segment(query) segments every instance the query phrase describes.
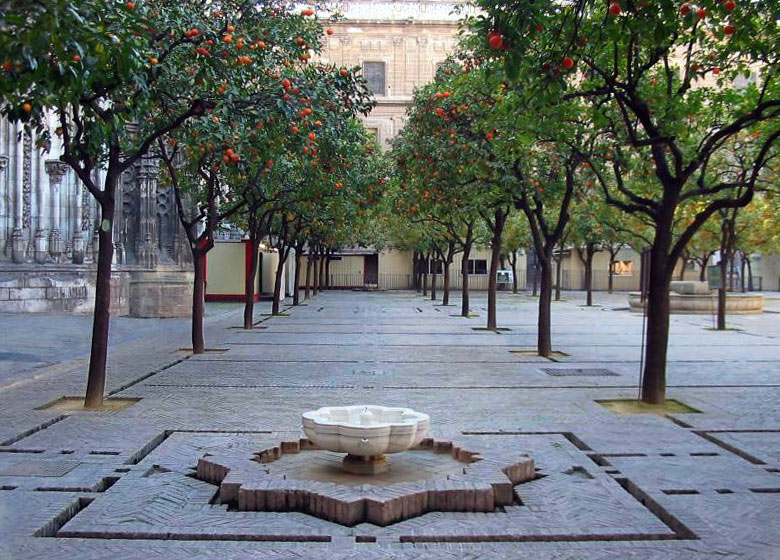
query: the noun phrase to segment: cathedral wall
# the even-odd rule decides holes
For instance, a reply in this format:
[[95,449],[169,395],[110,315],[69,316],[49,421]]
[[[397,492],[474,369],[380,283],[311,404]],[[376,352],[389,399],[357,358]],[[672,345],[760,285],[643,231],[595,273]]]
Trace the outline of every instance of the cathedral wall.
[[[89,312],[93,309],[95,266],[98,242],[95,234],[100,221],[99,206],[67,164],[60,162],[61,144],[56,134],[48,150],[40,149],[35,133],[26,134],[21,126],[0,118],[0,312],[45,312],[52,311]],[[145,159],[125,173],[118,188],[116,218],[114,222],[115,278],[112,287],[112,313],[144,316],[188,316],[192,289],[184,289],[191,276],[186,244],[177,215],[172,191],[158,183],[158,166],[153,160]],[[94,179],[97,184],[102,184],[104,172],[97,170]]]

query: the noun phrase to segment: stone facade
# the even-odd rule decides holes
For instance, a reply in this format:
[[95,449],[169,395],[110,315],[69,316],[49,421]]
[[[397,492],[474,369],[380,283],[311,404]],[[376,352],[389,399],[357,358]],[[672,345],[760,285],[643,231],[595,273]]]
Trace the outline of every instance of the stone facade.
[[364,122],[369,129],[375,132],[383,148],[403,127],[406,111],[411,102],[414,89],[432,81],[437,67],[457,46],[458,19],[466,12],[454,13],[457,8],[467,9],[462,2],[440,1],[417,2],[356,1],[337,3],[335,8],[344,18],[329,25],[335,33],[326,37],[321,61],[342,67],[361,66],[376,96],[377,105]]
[[[100,222],[99,207],[69,167],[58,159],[62,147],[55,141],[48,152],[36,148],[36,137],[24,133],[21,126],[0,119],[0,312],[90,311],[93,307],[97,228]],[[113,312],[143,316],[182,316],[188,313],[190,288],[190,265],[171,190],[158,184],[157,166],[153,160],[143,160],[123,175],[117,194],[117,215],[114,222],[115,270]],[[96,179],[99,183],[103,178],[99,171]]]

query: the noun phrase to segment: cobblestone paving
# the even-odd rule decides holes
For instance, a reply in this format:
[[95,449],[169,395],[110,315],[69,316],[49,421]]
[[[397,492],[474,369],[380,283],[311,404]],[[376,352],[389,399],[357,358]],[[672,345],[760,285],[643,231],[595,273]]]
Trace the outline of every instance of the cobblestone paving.
[[[67,558],[413,558],[668,559],[740,558],[780,559],[780,326],[774,314],[734,317],[730,324],[739,331],[713,332],[709,316],[673,316],[667,395],[701,411],[695,414],[617,416],[595,401],[637,396],[642,318],[626,310],[625,295],[598,295],[600,307],[582,308],[579,293],[553,305],[554,347],[567,354],[553,361],[511,353],[535,344],[535,299],[521,295],[501,294],[499,305],[500,334],[476,329],[484,323],[484,296],[474,295],[472,312],[483,316],[466,320],[412,292],[370,293],[326,292],[285,317],[267,318],[268,305],[257,307],[264,329],[241,331],[239,307],[226,305],[209,307],[208,346],[227,350],[195,357],[176,349],[188,346],[186,321],[119,321],[110,359],[108,391],[112,396],[142,399],[130,407],[112,412],[70,413],[37,409],[58,398],[83,392],[88,331],[86,318],[1,316],[7,335],[0,372],[0,559]],[[383,527],[365,523],[350,527],[301,513],[236,511],[220,502],[216,486],[193,478],[194,468],[204,454],[248,454],[300,437],[300,412],[322,406],[360,403],[409,406],[431,415],[433,436],[485,453],[531,455],[538,471],[536,480],[515,486],[513,503],[485,513],[435,511]],[[570,375],[564,370],[609,370],[607,375]]]

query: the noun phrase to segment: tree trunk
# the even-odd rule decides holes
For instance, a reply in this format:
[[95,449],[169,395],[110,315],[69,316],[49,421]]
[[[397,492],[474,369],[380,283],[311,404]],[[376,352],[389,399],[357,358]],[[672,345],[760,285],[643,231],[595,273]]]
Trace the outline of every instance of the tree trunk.
[[753,285],[753,281],[752,264],[749,256],[745,255],[746,265],[747,263],[748,281],[748,289],[749,291],[753,291],[755,289]]
[[116,185],[116,180],[110,186],[108,177],[106,183],[106,202],[101,205],[101,223],[105,225],[100,228],[98,236],[99,240],[95,300],[90,357],[85,403],[85,408],[98,408],[102,406],[105,386],[110,320],[111,286],[111,271],[113,255],[113,234],[114,204],[113,197]]
[[417,293],[421,292],[421,271],[420,256],[416,250],[413,254],[413,259],[414,281],[414,286]]
[[747,290],[747,285],[745,280],[746,266],[745,258],[744,253],[740,253],[741,258],[740,263],[740,278],[741,292],[746,294]]
[[318,285],[319,283],[319,290],[322,291],[326,288],[326,259],[325,254],[326,256],[326,252],[324,249],[320,251],[319,259],[320,263],[320,267],[319,273],[320,275]]
[[701,262],[701,267],[699,275],[699,279],[702,283],[703,282],[707,280],[707,267],[709,260],[709,255],[706,255]]
[[550,256],[546,256],[538,259],[541,276],[540,281],[538,317],[537,351],[540,356],[549,357],[551,353],[551,307],[552,285],[552,265]]
[[717,330],[726,330],[726,308],[727,290],[726,285],[728,273],[728,262],[725,255],[721,254],[720,270],[721,286],[718,292],[717,319]]
[[451,262],[448,260],[443,263],[444,268],[443,271],[443,285],[442,306],[449,306],[450,278],[450,266]]
[[304,299],[306,300],[310,299],[310,289],[312,266],[312,260],[311,249],[307,252],[306,275],[305,286]]
[[[497,272],[500,265],[499,258],[499,253],[501,249],[499,240],[498,246],[494,243],[491,249],[491,259],[489,273],[487,301],[487,321],[486,328],[490,330],[497,330],[496,306],[497,292]],[[495,242],[495,233],[494,240]]]
[[585,270],[585,278],[586,302],[586,306],[593,306],[592,287],[592,265],[595,252],[595,248],[592,243],[587,245],[586,249]]
[[431,300],[436,302],[436,292],[437,270],[436,268],[439,261],[435,259],[432,261],[433,267],[431,271]]
[[293,306],[298,306],[300,302],[299,295],[300,274],[301,262],[301,247],[296,247],[295,258],[294,284],[293,289]]
[[325,287],[330,289],[331,285],[330,267],[331,265],[331,256],[330,252],[328,252],[325,263]]
[[728,268],[731,263],[733,268],[733,255],[731,250],[733,243],[731,224],[727,216],[723,221],[720,250],[721,254],[720,270],[721,282],[721,286],[718,292],[717,325],[717,330],[726,330],[726,314],[727,284]]
[[281,248],[283,249],[279,249],[279,258],[275,274],[275,280],[273,293],[272,312],[272,316],[278,316],[280,313],[280,301],[282,298],[282,294],[281,289],[285,263],[289,254],[289,249]]
[[734,257],[735,255],[731,248],[732,243],[730,242],[728,251],[729,257],[729,261],[730,273],[728,281],[729,283],[729,291],[734,291],[734,281],[735,273]]
[[494,219],[492,223],[491,258],[489,273],[488,293],[487,304],[487,329],[493,330],[497,330],[497,311],[496,307],[497,293],[497,273],[501,265],[501,246],[506,214],[501,208],[496,208],[494,215]]
[[319,254],[317,250],[314,250],[313,255],[314,259],[313,260],[312,273],[313,271],[313,286],[312,288],[313,296],[318,296],[319,278]]
[[461,317],[469,317],[470,306],[469,303],[469,289],[468,285],[469,281],[468,265],[471,248],[471,243],[469,242],[464,245],[464,250],[462,258],[462,268],[461,272],[462,276],[462,294]]
[[647,297],[646,307],[647,313],[647,330],[641,396],[643,402],[653,404],[663,404],[665,400],[666,376],[665,377],[667,357],[669,329],[669,287],[672,271],[667,268],[668,253],[671,242],[671,219],[668,224],[657,224],[655,238],[649,254],[649,273],[646,285]]
[[540,269],[538,257],[535,250],[534,254],[533,271],[534,269],[533,278],[533,284],[532,295],[535,297],[538,293],[537,289],[538,287],[538,282],[540,271]]
[[245,298],[244,321],[244,329],[252,329],[254,322],[255,281],[257,272],[257,257],[259,242],[256,235],[253,233],[250,240],[250,247],[251,253],[249,267],[246,272],[245,279]]
[[428,256],[426,256],[422,258],[421,263],[423,272],[422,273],[422,285],[423,297],[427,297],[428,285],[428,273],[430,265]]
[[518,294],[518,287],[517,266],[516,268],[517,262],[517,252],[516,250],[512,252],[513,257],[510,261],[511,267],[513,274],[513,294]]
[[205,276],[205,257],[206,253],[200,248],[194,248],[192,253],[194,265],[194,284],[192,306],[192,342],[193,354],[201,354],[205,353],[204,324]]
[[562,267],[563,253],[562,242],[560,247],[556,261],[556,275],[555,298],[556,302],[561,300]]
[[646,305],[648,292],[648,285],[650,266],[650,249],[643,249],[640,258],[640,300],[643,305]]
[[616,253],[613,254],[612,250],[610,250],[610,255],[608,267],[608,293],[611,294],[613,293],[614,271],[614,266]]

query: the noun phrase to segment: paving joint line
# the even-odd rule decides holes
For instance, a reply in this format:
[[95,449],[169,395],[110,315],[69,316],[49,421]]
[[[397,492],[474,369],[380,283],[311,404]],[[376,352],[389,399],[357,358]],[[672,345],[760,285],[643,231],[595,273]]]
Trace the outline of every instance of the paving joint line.
[[9,446],[30,436],[55,424],[68,418],[68,414],[62,414],[22,433],[21,434],[4,441],[0,443],[0,447]]

